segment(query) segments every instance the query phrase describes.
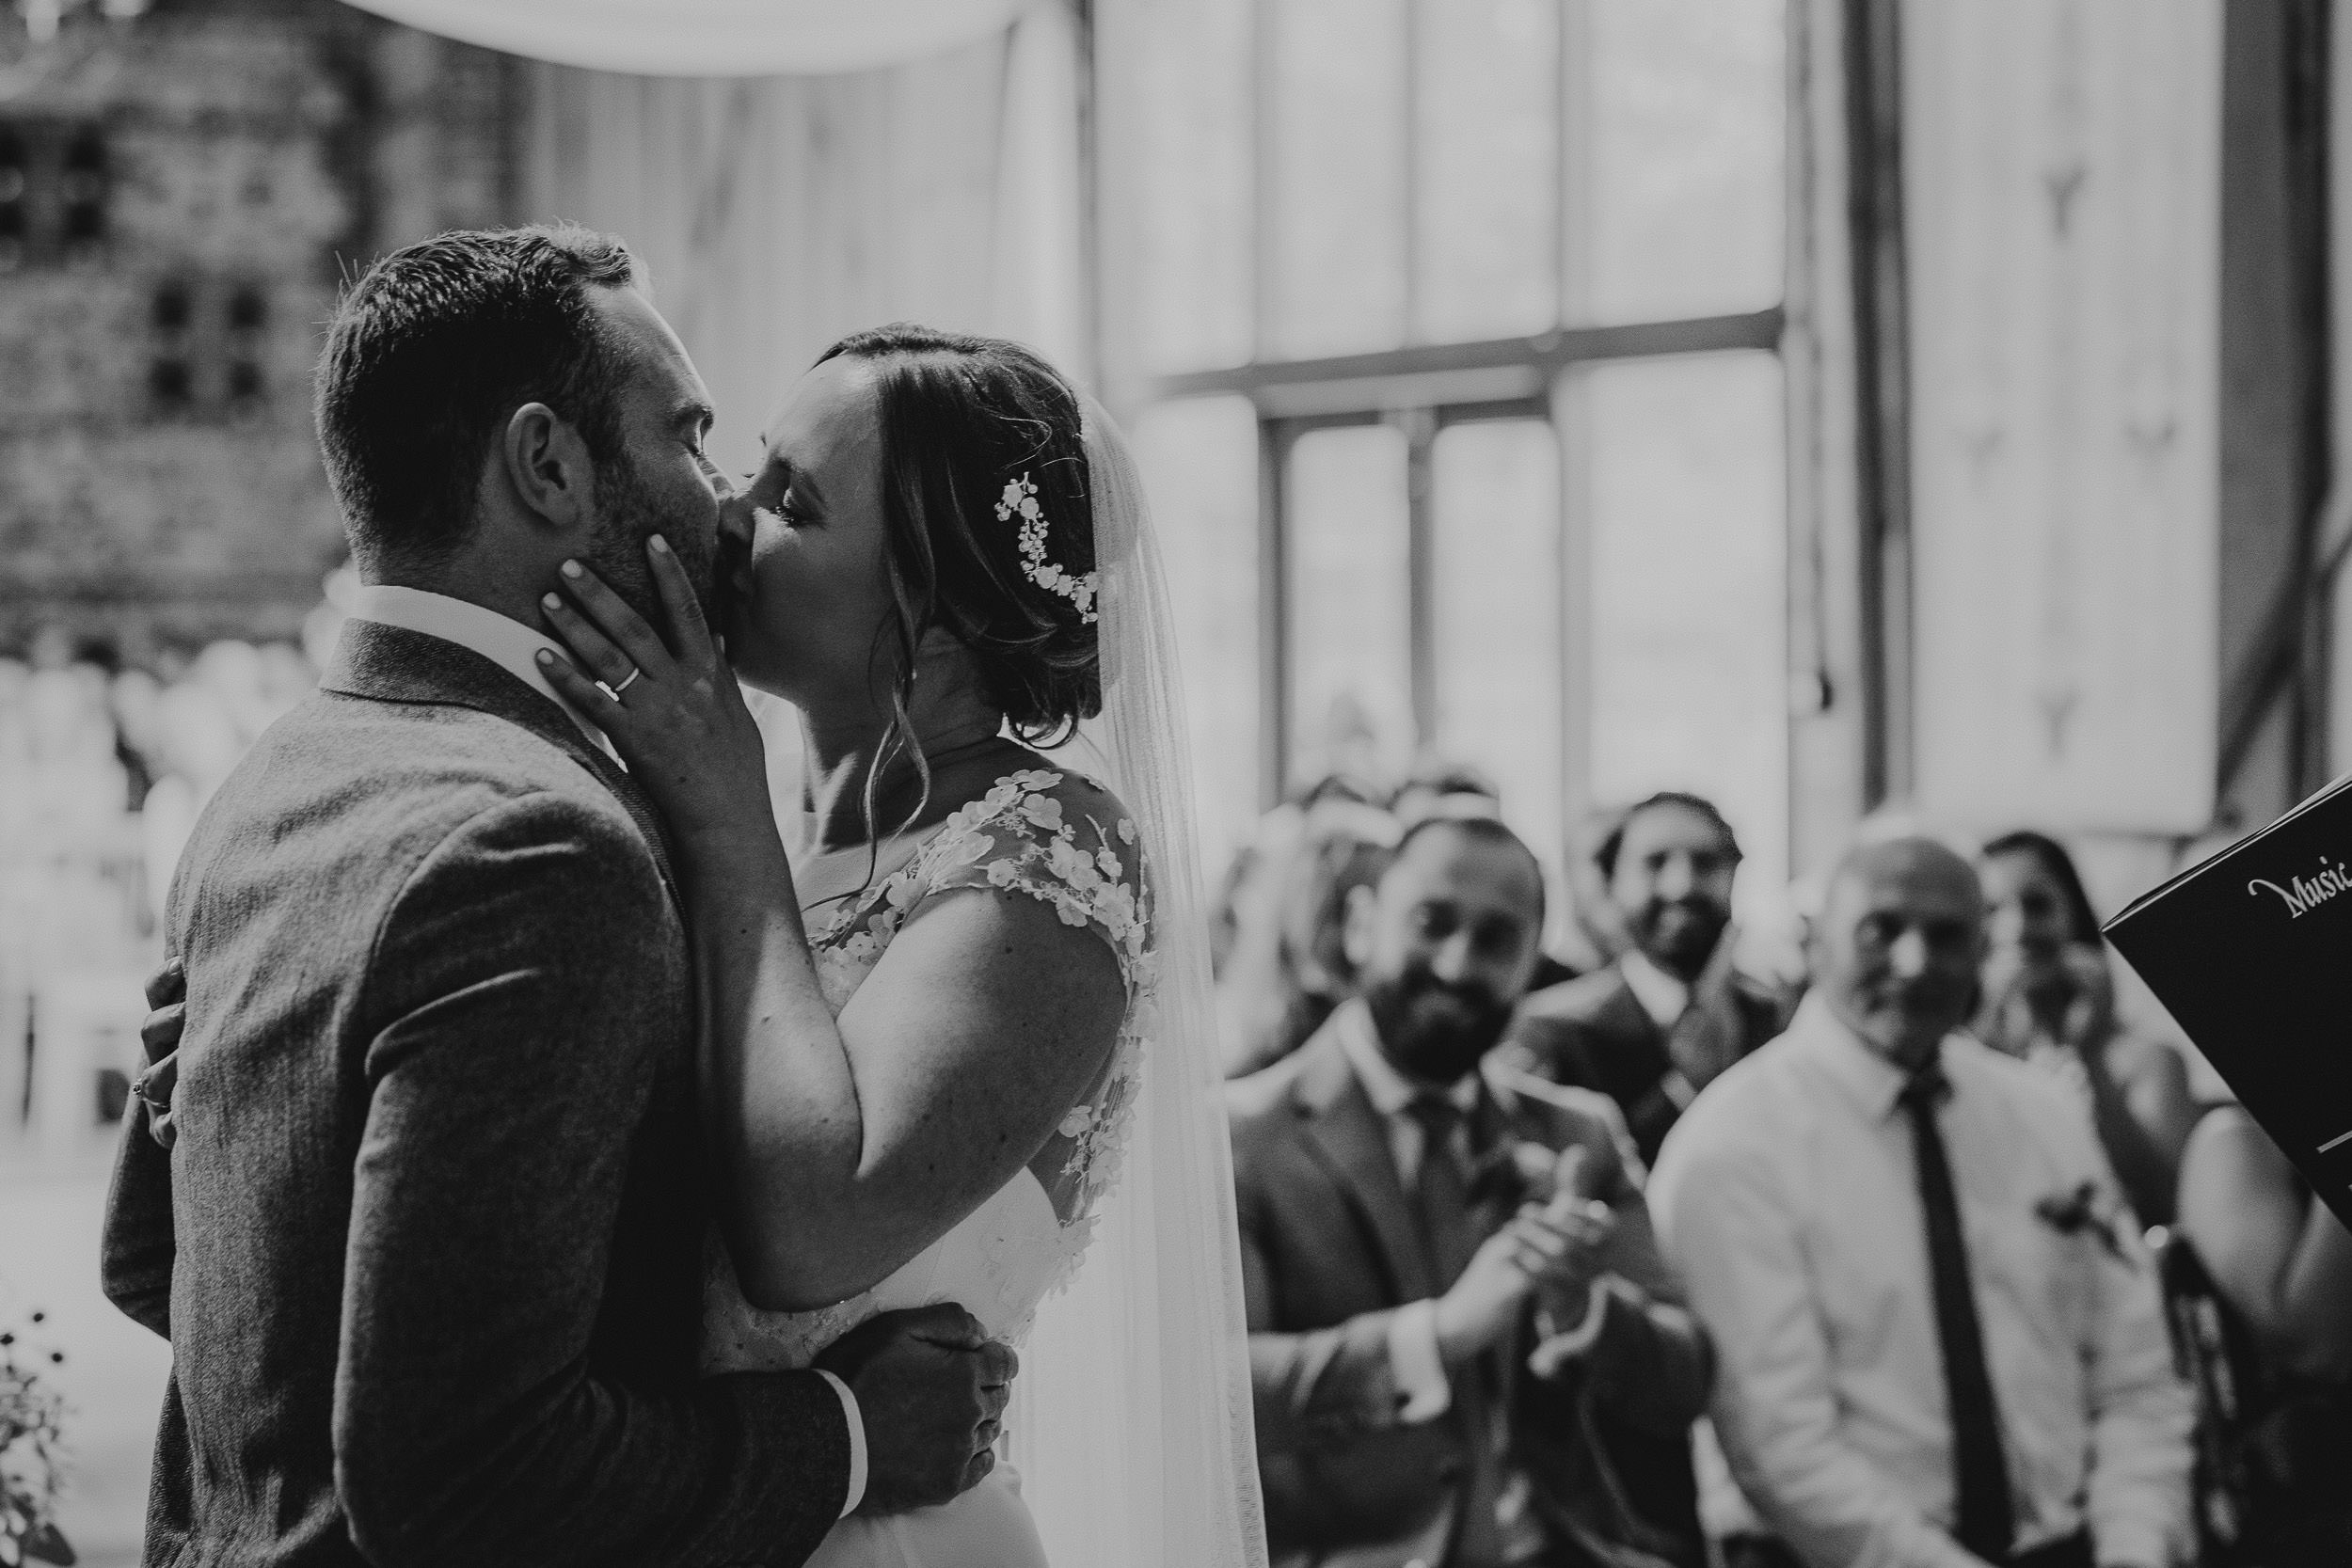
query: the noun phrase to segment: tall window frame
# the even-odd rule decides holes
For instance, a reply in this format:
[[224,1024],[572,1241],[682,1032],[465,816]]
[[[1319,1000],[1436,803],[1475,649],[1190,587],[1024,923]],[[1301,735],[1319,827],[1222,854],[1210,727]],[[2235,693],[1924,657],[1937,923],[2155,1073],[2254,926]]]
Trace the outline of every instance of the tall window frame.
[[[1271,807],[1299,782],[1291,773],[1301,721],[1293,697],[1299,653],[1294,604],[1295,505],[1290,462],[1300,439],[1322,430],[1379,425],[1396,430],[1406,445],[1412,749],[1425,752],[1439,733],[1437,616],[1431,562],[1437,528],[1431,472],[1438,437],[1456,426],[1492,420],[1537,420],[1551,431],[1561,456],[1559,553],[1565,587],[1573,592],[1589,555],[1591,520],[1581,494],[1591,467],[1576,412],[1584,372],[1613,363],[1763,352],[1778,365],[1784,439],[1791,392],[1784,346],[1789,310],[1784,232],[1778,297],[1747,309],[1621,320],[1580,319],[1575,226],[1592,156],[1586,0],[1538,0],[1555,19],[1553,272],[1560,284],[1552,325],[1510,336],[1412,341],[1422,261],[1417,247],[1426,197],[1417,156],[1427,110],[1418,48],[1406,49],[1405,174],[1397,239],[1406,261],[1406,343],[1360,351],[1299,356],[1283,353],[1279,245],[1284,197],[1277,134],[1281,109],[1277,30],[1282,0],[1238,0],[1248,9],[1249,352],[1243,362],[1203,369],[1154,370],[1135,350],[1106,352],[1110,401],[1128,418],[1184,399],[1245,398],[1256,420],[1257,806]],[[1562,837],[1595,802],[1590,735],[1594,673],[1586,623],[1570,602],[1549,656],[1560,661],[1564,702],[1556,830]],[[1799,105],[1782,103],[1779,184],[1771,195],[1790,225],[1788,175],[1799,150],[1789,130]],[[1445,0],[1401,0],[1408,40],[1419,41]],[[1104,9],[1117,0],[1094,0],[1089,36],[1100,39]],[[1781,36],[1788,40],[1797,0],[1778,5]],[[1121,285],[1106,277],[1102,296],[1116,307]],[[1097,265],[1117,265],[1117,246],[1104,245]],[[1790,91],[1787,60],[1776,88]],[[1786,837],[1787,807],[1772,831]]]

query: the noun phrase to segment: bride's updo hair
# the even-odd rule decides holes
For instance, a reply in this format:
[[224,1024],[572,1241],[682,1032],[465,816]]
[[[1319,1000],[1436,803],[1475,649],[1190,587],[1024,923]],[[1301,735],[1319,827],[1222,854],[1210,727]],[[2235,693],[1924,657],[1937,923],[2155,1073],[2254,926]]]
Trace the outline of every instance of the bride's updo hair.
[[1103,706],[1098,630],[1071,598],[1032,581],[1021,549],[1021,518],[995,515],[1008,484],[1027,478],[1044,518],[1044,562],[1078,579],[1097,569],[1089,482],[1077,395],[1036,353],[1017,343],[900,323],[852,334],[827,350],[818,362],[843,356],[866,362],[877,384],[887,562],[896,613],[882,634],[897,643],[900,725],[911,695],[917,645],[932,626],[942,626],[973,654],[983,696],[1004,712],[1014,734],[1031,745],[1057,745]]

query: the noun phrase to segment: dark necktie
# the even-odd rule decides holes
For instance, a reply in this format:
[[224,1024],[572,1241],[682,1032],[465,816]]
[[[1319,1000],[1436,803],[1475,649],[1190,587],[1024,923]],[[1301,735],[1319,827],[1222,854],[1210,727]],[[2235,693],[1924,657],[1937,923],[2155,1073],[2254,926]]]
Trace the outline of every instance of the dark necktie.
[[1973,1291],[1957,1196],[1947,1153],[1937,1122],[1937,1110],[1951,1089],[1939,1065],[1932,1063],[1913,1078],[1900,1096],[1913,1128],[1917,1180],[1923,1204],[1933,1301],[1952,1426],[1957,1499],[1955,1538],[1962,1546],[1994,1563],[2007,1560],[2014,1538],[2014,1515],[1998,1406],[1991,1378]]
[[[1422,1128],[1423,1138],[1413,1195],[1417,1224],[1432,1268],[1433,1284],[1441,1292],[1460,1277],[1481,1242],[1470,1206],[1467,1173],[1455,1148],[1456,1132],[1466,1124],[1463,1111],[1449,1099],[1428,1094],[1410,1102],[1406,1111]],[[1501,1560],[1501,1534],[1497,1512],[1502,1479],[1494,1422],[1492,1356],[1482,1356],[1451,1377],[1455,1413],[1470,1451],[1470,1465],[1452,1549],[1446,1559],[1449,1568],[1487,1568]]]
[[1470,1211],[1467,1176],[1455,1150],[1456,1133],[1465,1124],[1464,1113],[1448,1098],[1425,1094],[1409,1102],[1407,1113],[1422,1131],[1422,1151],[1413,1193],[1417,1222],[1432,1272],[1433,1284],[1441,1293],[1459,1277],[1478,1245]]

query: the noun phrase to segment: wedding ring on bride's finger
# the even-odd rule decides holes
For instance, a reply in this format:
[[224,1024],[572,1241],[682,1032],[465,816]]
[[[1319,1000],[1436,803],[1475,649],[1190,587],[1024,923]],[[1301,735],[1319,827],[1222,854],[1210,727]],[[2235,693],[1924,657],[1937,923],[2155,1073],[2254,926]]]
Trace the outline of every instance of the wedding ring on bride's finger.
[[642,667],[632,666],[631,672],[621,681],[610,689],[614,698],[618,700],[643,674]]

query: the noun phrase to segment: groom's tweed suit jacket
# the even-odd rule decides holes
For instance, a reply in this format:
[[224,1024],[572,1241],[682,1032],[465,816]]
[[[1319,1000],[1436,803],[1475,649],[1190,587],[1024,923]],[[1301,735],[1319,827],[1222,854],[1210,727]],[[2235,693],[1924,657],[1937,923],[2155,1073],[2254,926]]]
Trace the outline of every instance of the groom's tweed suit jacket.
[[188,968],[187,1011],[168,1154],[137,1113],[127,1129],[105,1226],[104,1284],[118,1306],[173,1342],[174,1364],[155,1454],[145,1561],[151,1565],[799,1563],[830,1527],[846,1495],[850,1455],[841,1402],[815,1372],[696,1380],[702,1247],[709,1209],[693,1106],[690,958],[656,822],[631,784],[553,704],[483,657],[435,637],[354,620],[317,694],[270,729],[205,810],[168,899],[168,940]]

